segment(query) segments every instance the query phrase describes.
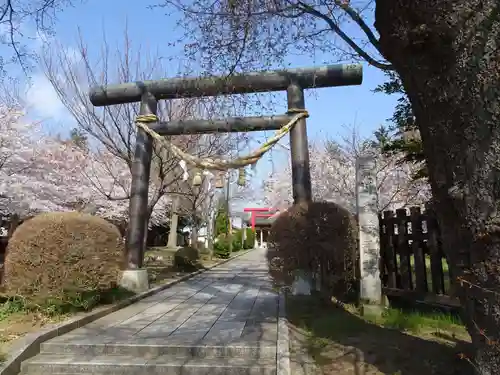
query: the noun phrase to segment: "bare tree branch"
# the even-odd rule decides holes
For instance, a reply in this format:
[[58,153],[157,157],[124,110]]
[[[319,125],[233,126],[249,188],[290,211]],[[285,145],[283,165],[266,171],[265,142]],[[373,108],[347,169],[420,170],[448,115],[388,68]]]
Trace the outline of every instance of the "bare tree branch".
[[4,30],[0,36],[0,43],[13,50],[13,56],[8,60],[0,59],[0,69],[5,74],[6,65],[10,63],[18,64],[27,76],[32,68],[32,62],[36,57],[35,53],[29,50],[26,45],[29,39],[34,37],[27,37],[24,32],[27,27],[33,26],[38,34],[53,34],[53,26],[58,12],[62,11],[66,7],[71,6],[76,2],[73,0],[34,0],[27,1],[5,0],[0,5],[0,27]]
[[[374,30],[368,26],[363,14],[373,9],[373,0],[363,1],[364,5],[356,8],[348,1],[335,0],[331,1],[256,0],[233,1],[229,0],[217,0],[208,3],[201,0],[164,0],[155,6],[182,13],[182,17],[178,24],[185,29],[186,50],[190,58],[199,60],[204,70],[221,73],[268,68],[277,64],[284,65],[286,55],[298,53],[314,57],[317,52],[323,52],[331,57],[330,61],[350,59],[362,59],[381,70],[392,70],[393,66],[386,62],[380,52],[379,42]],[[358,40],[347,31],[350,24],[361,30],[364,37]]]
[[[345,33],[333,19],[332,17],[323,13],[311,6],[299,0],[298,4],[308,13],[323,20],[327,23],[331,30],[341,37],[343,41],[347,43],[351,48],[371,65],[383,70],[391,70],[393,69],[392,65],[378,62],[374,59],[366,52],[352,39]],[[363,30],[367,35],[371,43],[378,49],[378,41],[368,27],[355,11],[346,4],[340,7],[344,9]],[[336,3],[340,3],[337,0]]]
[[[110,53],[110,49],[103,36],[102,53],[97,63],[89,58],[88,48],[81,37],[77,53],[55,44],[47,49],[42,60],[42,66],[47,77],[56,91],[60,99],[72,116],[80,129],[90,137],[90,146],[96,153],[103,152],[111,156],[112,161],[104,157],[98,158],[96,167],[100,171],[95,176],[107,175],[114,180],[112,183],[95,181],[94,185],[102,195],[111,200],[130,199],[130,180],[135,144],[136,125],[135,120],[139,110],[139,103],[96,108],[90,102],[87,91],[89,86],[111,83],[163,78],[168,75],[158,56],[143,50],[135,50],[125,29],[123,44],[114,54]],[[186,193],[178,189],[182,173],[178,165],[179,161],[170,151],[162,145],[155,143],[153,150],[148,211],[152,213],[156,204],[170,193]],[[169,137],[169,141],[186,151],[201,157],[211,157],[224,155],[238,144],[240,138],[234,135],[212,134],[210,135],[185,135]],[[161,119],[167,121],[200,117],[200,102],[195,99],[163,101],[158,103],[158,114]],[[124,167],[128,169],[126,174],[120,169]]]

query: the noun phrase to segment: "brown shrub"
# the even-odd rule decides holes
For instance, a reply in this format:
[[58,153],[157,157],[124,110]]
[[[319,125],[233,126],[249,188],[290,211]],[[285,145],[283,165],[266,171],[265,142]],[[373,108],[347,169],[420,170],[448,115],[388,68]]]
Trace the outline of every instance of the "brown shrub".
[[123,262],[123,247],[120,233],[114,225],[103,219],[86,214],[76,212],[48,213],[39,215],[19,226],[9,241],[5,266],[4,280],[7,294],[20,295],[35,303],[57,300],[63,303],[69,298],[77,298],[85,293],[109,290],[116,287],[121,266]]
[[175,253],[174,258],[174,264],[177,268],[188,271],[199,267],[200,255],[199,250],[193,247],[189,246],[179,248]]
[[350,212],[335,203],[325,202],[311,202],[313,203],[295,205],[285,212],[279,215],[272,225],[269,238],[268,254],[269,268],[272,277],[278,285],[290,285],[293,281],[293,274],[295,270],[304,270],[320,276],[322,292],[327,292],[339,298],[351,293],[357,289],[359,251],[358,247],[358,230],[356,220]]

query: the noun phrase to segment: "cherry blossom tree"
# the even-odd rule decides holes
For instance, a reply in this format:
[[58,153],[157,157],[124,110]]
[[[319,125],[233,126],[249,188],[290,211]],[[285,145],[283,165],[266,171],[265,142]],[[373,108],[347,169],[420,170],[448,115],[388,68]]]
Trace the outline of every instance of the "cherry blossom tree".
[[25,216],[44,211],[58,211],[71,209],[77,199],[83,201],[96,198],[94,193],[83,173],[86,167],[86,155],[69,143],[62,142],[58,139],[47,136],[43,131],[43,124],[30,121],[24,114],[21,97],[10,96],[1,100],[0,111],[0,210],[4,215],[17,214]]
[[[15,170],[11,167],[8,171],[4,168],[1,172],[0,190],[3,198],[3,210],[10,213],[15,213],[25,216],[39,212],[55,211],[84,210],[114,221],[128,220],[128,198],[131,178],[129,170],[120,158],[115,157],[105,150],[98,150],[92,151],[78,147],[73,141],[62,141],[56,138],[44,137],[35,142],[27,138],[32,143],[24,145],[27,153],[37,155],[26,161],[21,159],[21,155],[11,148],[12,160],[18,160]],[[151,216],[151,224],[167,222],[169,201],[165,198],[159,200]]]
[[63,142],[57,139],[49,137],[43,137],[36,140],[27,136],[24,145],[27,155],[35,155],[27,160],[23,157],[23,153],[11,148],[9,151],[12,155],[11,160],[16,160],[18,164],[15,169],[2,169],[0,186],[3,204],[3,210],[7,213],[16,213],[22,216],[49,211],[63,211],[81,209],[91,203],[98,210],[114,211],[114,209],[103,196],[100,196],[87,177],[88,160],[89,154],[75,147],[71,142]]
[[0,210],[3,214],[7,214],[18,211],[22,205],[26,209],[26,204],[20,205],[25,200],[13,198],[11,192],[23,185],[27,182],[25,178],[21,179],[17,177],[33,167],[36,160],[41,140],[39,124],[33,124],[25,119],[21,106],[16,102],[0,104]]
[[25,120],[24,113],[19,105],[15,102],[11,104],[0,104],[0,170],[6,174],[11,174],[27,167],[32,163],[35,158],[36,135],[39,135],[39,124],[34,124]]
[[[82,171],[82,175],[86,177],[94,192],[94,196],[98,195],[103,199],[107,201],[107,204],[101,204],[97,213],[101,216],[117,221],[124,220],[128,220],[128,214],[131,178],[132,178],[130,170],[124,160],[110,153],[105,147],[91,152],[89,151],[85,152],[86,162],[85,170]],[[149,226],[161,224],[170,221],[168,216],[171,204],[171,199],[165,195],[161,195],[156,201],[150,215]],[[154,178],[149,186],[149,193],[151,197],[158,192],[158,187]]]
[[[356,212],[356,160],[364,148],[373,146],[372,142],[362,140],[356,132],[352,131],[349,137],[345,137],[340,141],[328,140],[323,143],[317,142],[312,142],[309,149],[313,198],[317,201],[333,201],[348,209],[352,212]],[[378,207],[379,211],[423,204],[430,198],[430,189],[425,181],[413,181],[412,176],[418,166],[400,163],[397,155],[386,157],[380,151],[376,155],[378,198]],[[281,209],[288,207],[293,203],[291,180],[291,165],[289,164],[264,182],[263,189],[266,204]]]
[[[0,210],[7,215],[16,213],[22,216],[27,216],[39,212],[89,209],[96,214],[113,219],[126,219],[129,202],[125,199],[110,199],[108,197],[129,194],[130,174],[126,165],[119,159],[104,150],[91,151],[80,147],[71,141],[66,141],[43,134],[41,124],[29,122],[18,104],[0,106]],[[156,215],[165,210],[165,204],[159,206]]]
[[[61,101],[78,125],[79,129],[88,136],[91,150],[98,149],[97,155],[108,155],[99,157],[101,165],[95,169],[106,169],[108,174],[96,173],[93,179],[94,185],[108,200],[128,200],[130,196],[130,176],[135,148],[136,120],[139,108],[138,103],[97,108],[93,106],[88,97],[88,87],[95,85],[106,85],[111,83],[139,81],[163,77],[167,75],[165,67],[161,63],[162,59],[143,50],[135,50],[132,46],[125,29],[123,48],[116,49],[116,54],[110,53],[108,45],[103,41],[102,55],[97,64],[89,58],[88,48],[82,40],[77,51],[68,52],[62,46],[55,44],[46,49],[42,62],[42,68]],[[179,190],[178,183],[184,174],[178,165],[179,161],[168,148],[155,142],[151,169],[148,217],[152,216],[156,206],[161,201],[170,205],[169,195],[190,194]],[[206,135],[185,135],[168,137],[168,141],[190,153],[202,157],[212,157],[226,154],[240,141],[233,135],[210,134]],[[201,106],[195,99],[160,101],[158,105],[158,116],[164,121],[172,121],[199,117],[201,112],[206,112],[206,107]],[[107,178],[111,175],[117,179],[114,184],[108,183]],[[106,176],[104,182],[99,182],[97,176]]]

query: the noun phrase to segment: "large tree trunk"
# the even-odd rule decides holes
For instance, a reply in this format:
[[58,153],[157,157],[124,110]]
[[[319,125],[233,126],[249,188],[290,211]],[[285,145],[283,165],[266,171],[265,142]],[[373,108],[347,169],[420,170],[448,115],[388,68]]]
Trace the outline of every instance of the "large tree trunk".
[[401,78],[412,105],[421,134],[446,255],[450,261],[453,274],[457,276],[462,285],[457,291],[464,308],[464,317],[476,350],[474,364],[479,373],[485,375],[500,374],[500,348],[498,342],[500,335],[500,222],[498,211],[500,192],[500,26],[498,0],[376,0],[376,25],[380,35],[381,48],[386,58],[393,63]]

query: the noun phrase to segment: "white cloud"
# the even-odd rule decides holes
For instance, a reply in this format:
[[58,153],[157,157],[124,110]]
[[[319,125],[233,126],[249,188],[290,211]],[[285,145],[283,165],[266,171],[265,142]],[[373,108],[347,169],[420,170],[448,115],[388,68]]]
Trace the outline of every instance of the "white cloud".
[[53,136],[58,135],[64,135],[68,133],[69,129],[75,127],[75,121],[74,119],[60,100],[57,94],[49,80],[42,74],[40,73],[32,77],[30,84],[26,91],[26,95],[24,99],[26,117],[30,120],[41,123],[43,133]]
[[43,74],[39,73],[32,78],[31,84],[27,91],[26,98],[26,103],[28,107],[28,114],[33,115],[39,119],[51,119],[58,122],[68,120],[70,116],[64,105],[60,100],[57,94],[49,80]]
[[[51,134],[65,133],[69,129],[73,127],[75,122],[73,118],[60,100],[52,85],[39,66],[33,71],[31,77],[27,77],[20,66],[11,66],[9,69],[9,76],[18,79],[18,90],[15,94],[20,95],[19,99],[23,106],[26,115],[26,119],[42,123],[42,128],[47,132]],[[50,35],[48,35],[38,30],[29,23],[23,23],[18,25],[23,34],[22,43],[31,51],[41,56],[45,49],[59,43],[58,39]],[[67,54],[70,63],[79,62],[79,51],[71,46],[62,46]],[[0,38],[9,29],[4,26],[0,25]],[[0,52],[6,54],[10,53],[6,46],[0,46]]]

